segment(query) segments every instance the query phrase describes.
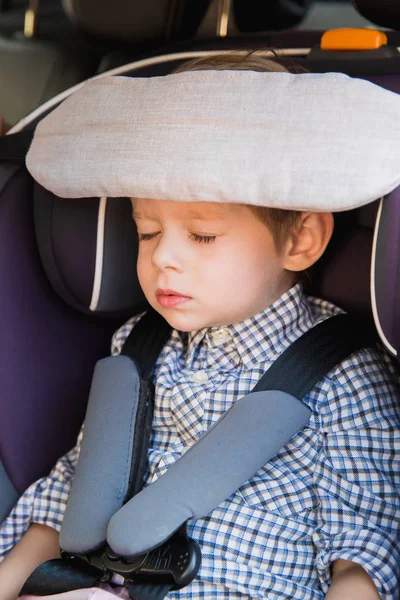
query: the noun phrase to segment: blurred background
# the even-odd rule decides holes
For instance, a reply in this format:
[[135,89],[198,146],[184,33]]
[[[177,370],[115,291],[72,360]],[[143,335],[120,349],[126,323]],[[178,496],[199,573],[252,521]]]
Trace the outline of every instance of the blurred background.
[[[0,0],[0,133],[64,90],[95,75],[147,56],[192,50],[222,49],[235,47],[313,48],[318,47],[322,32],[328,29],[346,27],[386,28],[399,11],[395,6],[399,4],[399,0],[276,0],[145,0],[25,0]],[[400,25],[393,23],[393,29],[400,29]],[[397,39],[391,45],[400,46]],[[399,35],[394,30],[388,35]]]

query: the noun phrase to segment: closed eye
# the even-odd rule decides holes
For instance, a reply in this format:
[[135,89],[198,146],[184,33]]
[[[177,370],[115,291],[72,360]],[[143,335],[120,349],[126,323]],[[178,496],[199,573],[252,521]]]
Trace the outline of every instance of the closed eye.
[[156,237],[160,232],[148,233],[140,233],[138,232],[139,241],[143,241],[150,240]]
[[[215,242],[216,236],[211,236],[201,235],[191,232],[189,234],[189,238],[192,239],[198,243],[206,243],[206,244],[210,243]],[[148,233],[138,233],[139,241],[145,241],[153,239],[158,236],[160,232]]]
[[189,235],[190,238],[199,243],[210,243],[215,242],[216,236],[209,236],[201,235],[191,232]]

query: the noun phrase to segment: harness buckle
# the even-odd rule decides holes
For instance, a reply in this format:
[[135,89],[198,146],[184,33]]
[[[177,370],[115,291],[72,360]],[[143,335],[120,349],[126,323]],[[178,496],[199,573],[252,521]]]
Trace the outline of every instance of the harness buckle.
[[112,574],[116,573],[124,577],[126,588],[131,584],[167,584],[171,586],[171,590],[177,590],[186,586],[196,577],[201,561],[201,551],[199,545],[187,535],[186,526],[184,525],[161,545],[154,548],[145,554],[125,557],[114,552],[109,546],[105,546],[98,550],[85,555],[77,555],[77,558],[83,559],[104,572],[103,580],[111,578]]

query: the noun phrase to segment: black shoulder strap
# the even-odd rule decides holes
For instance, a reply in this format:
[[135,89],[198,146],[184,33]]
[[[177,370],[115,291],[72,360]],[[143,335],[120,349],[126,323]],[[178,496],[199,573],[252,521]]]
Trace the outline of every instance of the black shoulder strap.
[[160,352],[166,343],[171,333],[172,328],[160,314],[150,307],[146,313],[137,323],[127,338],[123,347],[122,354],[130,357],[137,366],[141,377],[140,388],[140,395],[136,414],[130,478],[126,500],[137,494],[142,488],[148,459],[147,454],[152,425],[154,406],[154,388],[150,378]]
[[171,333],[172,328],[160,314],[150,307],[147,311],[134,327],[127,338],[122,349],[122,354],[130,357],[138,366],[143,379],[149,379],[157,359],[160,353]]
[[0,160],[24,163],[26,156],[34,135],[34,130],[28,130],[24,129],[23,131],[13,134],[2,136],[0,136]]
[[309,330],[289,346],[257,383],[253,391],[274,390],[279,390],[301,399],[331,370],[349,356],[358,350],[374,343],[377,339],[375,330],[364,321],[348,314],[340,314],[325,320]]

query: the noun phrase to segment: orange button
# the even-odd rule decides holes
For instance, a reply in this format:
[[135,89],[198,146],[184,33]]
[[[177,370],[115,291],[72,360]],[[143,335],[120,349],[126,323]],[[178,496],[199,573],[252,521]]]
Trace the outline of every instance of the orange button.
[[353,50],[368,50],[377,49],[387,44],[387,38],[386,34],[378,30],[358,28],[343,28],[325,31],[321,38],[320,46],[322,50],[334,50],[338,51]]

